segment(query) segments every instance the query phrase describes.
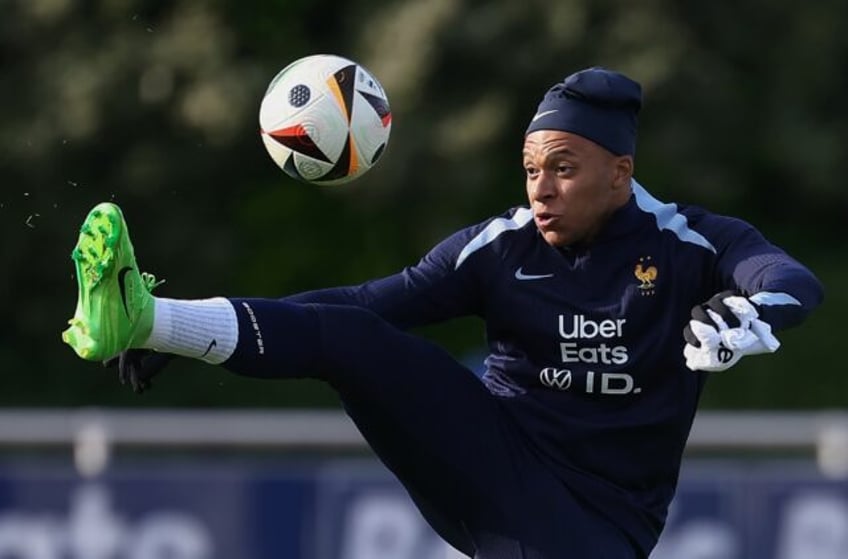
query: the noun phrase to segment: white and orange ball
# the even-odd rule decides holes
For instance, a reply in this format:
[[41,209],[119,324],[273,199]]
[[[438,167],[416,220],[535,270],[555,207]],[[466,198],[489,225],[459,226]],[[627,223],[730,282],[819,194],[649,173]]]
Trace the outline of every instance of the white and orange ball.
[[261,103],[259,115],[261,137],[268,152],[277,165],[295,179],[316,184],[343,184],[360,176],[373,166],[384,152],[390,135],[392,117],[387,96],[378,80],[358,63],[336,55],[320,54],[305,57],[293,62],[280,71],[271,82]]

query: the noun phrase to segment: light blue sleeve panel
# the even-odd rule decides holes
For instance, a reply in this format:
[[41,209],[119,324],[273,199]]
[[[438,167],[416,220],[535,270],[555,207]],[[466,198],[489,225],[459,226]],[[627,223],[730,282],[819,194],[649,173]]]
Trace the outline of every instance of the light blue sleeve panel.
[[350,305],[369,309],[397,327],[406,329],[435,323],[460,316],[479,315],[482,311],[488,268],[497,265],[497,259],[486,249],[503,233],[520,228],[533,220],[528,209],[516,208],[503,215],[456,232],[439,243],[415,265],[407,267],[395,274],[358,285],[317,290],[297,294],[284,298],[288,302]]

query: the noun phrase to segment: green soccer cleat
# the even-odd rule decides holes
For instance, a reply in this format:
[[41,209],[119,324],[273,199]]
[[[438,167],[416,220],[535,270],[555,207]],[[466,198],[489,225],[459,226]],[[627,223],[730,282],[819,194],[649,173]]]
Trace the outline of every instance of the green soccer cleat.
[[118,206],[111,203],[100,203],[90,211],[81,228],[78,242],[72,253],[78,286],[78,300],[74,316],[69,322],[71,326],[62,333],[62,339],[83,359],[98,361],[106,359],[147,340],[153,327],[154,301],[151,291],[157,284],[154,276],[139,272],[125,221]]

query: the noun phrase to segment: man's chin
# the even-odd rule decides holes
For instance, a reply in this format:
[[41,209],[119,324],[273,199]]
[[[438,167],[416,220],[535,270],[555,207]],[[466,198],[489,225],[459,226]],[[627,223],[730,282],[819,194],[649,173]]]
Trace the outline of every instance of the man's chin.
[[565,235],[559,232],[551,231],[547,231],[542,233],[543,239],[550,245],[557,248],[561,248],[566,247],[573,243],[573,239],[567,235]]

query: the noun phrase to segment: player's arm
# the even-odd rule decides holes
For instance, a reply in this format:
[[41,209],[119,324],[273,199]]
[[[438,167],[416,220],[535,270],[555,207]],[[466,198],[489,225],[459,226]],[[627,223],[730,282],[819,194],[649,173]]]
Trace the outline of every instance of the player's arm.
[[406,268],[398,273],[358,285],[315,290],[292,295],[282,299],[289,302],[349,305],[368,309],[398,328],[407,329],[439,322],[460,316],[476,314],[480,311],[483,286],[473,263],[465,262],[460,266],[456,266],[460,251],[476,228],[472,228],[455,234],[440,243],[415,265]]
[[728,240],[725,244],[717,246],[716,279],[722,290],[737,290],[757,306],[760,319],[769,324],[773,330],[778,331],[800,324],[814,308],[820,304],[823,298],[823,286],[810,270],[766,239],[755,228],[740,220],[731,220],[732,225],[722,237]]
[[713,216],[707,223],[715,251],[712,297],[692,308],[691,319],[684,329],[685,346],[684,352],[689,368],[696,370],[717,371],[729,368],[745,355],[776,351],[780,344],[773,332],[800,324],[823,299],[823,287],[811,271],[765,238],[754,227],[740,220]]

